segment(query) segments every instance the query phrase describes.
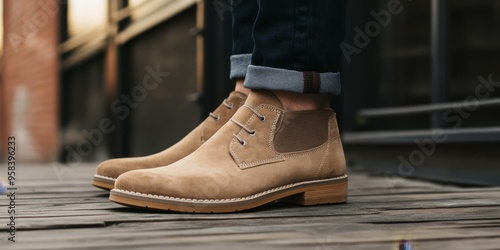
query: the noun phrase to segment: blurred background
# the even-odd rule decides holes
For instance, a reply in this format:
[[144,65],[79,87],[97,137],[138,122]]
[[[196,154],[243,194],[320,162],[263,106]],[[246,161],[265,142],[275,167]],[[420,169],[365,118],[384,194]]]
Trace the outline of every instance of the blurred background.
[[[1,23],[0,138],[16,135],[18,162],[67,163],[104,160],[113,157],[145,155],[160,151],[176,142],[196,126],[234,88],[228,78],[231,43],[231,8],[227,0],[4,0],[0,4]],[[339,115],[343,139],[350,167],[430,180],[471,185],[500,185],[500,14],[500,0],[380,0],[374,1],[348,0],[345,41],[341,46],[344,53],[342,74],[343,94],[332,99],[334,109]],[[0,143],[0,156],[5,161],[7,139]]]

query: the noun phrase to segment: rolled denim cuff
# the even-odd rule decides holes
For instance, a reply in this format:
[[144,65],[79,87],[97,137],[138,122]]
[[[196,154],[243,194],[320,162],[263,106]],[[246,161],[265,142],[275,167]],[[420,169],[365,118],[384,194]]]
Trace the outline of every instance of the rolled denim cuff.
[[291,70],[275,68],[260,66],[250,65],[247,70],[244,86],[251,89],[283,90],[299,93],[319,93],[340,94],[341,90],[340,73],[326,72],[328,73],[308,72],[303,72]]
[[246,77],[247,69],[251,62],[251,60],[252,54],[240,54],[238,55],[232,55],[230,58],[230,79],[234,80],[235,79],[239,79],[244,78]]

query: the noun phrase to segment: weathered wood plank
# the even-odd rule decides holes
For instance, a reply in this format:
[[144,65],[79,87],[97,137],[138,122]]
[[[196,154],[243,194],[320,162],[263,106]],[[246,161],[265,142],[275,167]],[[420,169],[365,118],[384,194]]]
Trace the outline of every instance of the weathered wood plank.
[[[261,243],[276,244],[283,246],[288,246],[297,244],[326,246],[331,245],[357,245],[362,244],[369,245],[379,243],[393,243],[402,238],[409,239],[416,241],[467,239],[482,238],[486,239],[499,238],[498,233],[487,230],[470,230],[463,236],[463,231],[455,228],[449,229],[443,232],[442,228],[416,228],[410,225],[400,227],[388,226],[362,225],[354,226],[346,223],[336,224],[325,224],[320,221],[315,223],[285,223],[278,221],[256,221],[259,223],[249,224],[234,221],[232,224],[202,225],[210,222],[204,221],[173,225],[169,223],[161,227],[162,223],[153,223],[135,227],[128,226],[114,227],[110,230],[104,231],[100,235],[95,235],[95,229],[65,229],[66,235],[60,230],[51,230],[46,232],[45,237],[41,237],[30,231],[26,232],[24,244],[32,243],[36,244],[42,242],[58,242],[50,247],[62,246],[69,247],[82,240],[85,246],[107,246],[107,241],[112,241],[114,246],[118,246],[120,241],[126,234],[134,235],[134,243],[150,244],[161,238],[161,242],[165,244],[191,244],[195,242],[205,243],[216,242],[257,240]],[[93,238],[91,242],[85,242],[89,237]]]
[[[277,203],[243,213],[204,215],[130,209],[108,201],[107,192],[89,186],[96,164],[82,164],[73,167],[25,165],[20,165],[17,198],[17,243],[8,245],[8,249],[86,249],[90,248],[105,249],[163,249],[167,247],[192,249],[233,249],[237,248],[294,249],[312,248],[319,249],[392,249],[400,238],[410,239],[420,249],[495,249],[500,243],[500,188],[465,188],[386,176],[369,175],[357,172],[350,172],[349,199],[348,204],[329,206],[303,207]],[[0,221],[6,221],[6,199],[2,197],[0,207]],[[5,237],[0,239],[1,245],[8,244]],[[0,223],[0,230],[6,229],[5,223]]]

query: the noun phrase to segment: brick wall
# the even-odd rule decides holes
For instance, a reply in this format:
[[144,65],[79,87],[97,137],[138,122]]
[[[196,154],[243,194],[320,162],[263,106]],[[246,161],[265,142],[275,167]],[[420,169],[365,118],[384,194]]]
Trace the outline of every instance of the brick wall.
[[[2,60],[3,67],[1,88],[2,94],[0,104],[3,108],[1,143],[6,144],[5,136],[16,135],[17,160],[26,161],[51,161],[56,158],[58,147],[58,120],[59,56],[57,49],[58,41],[58,17],[59,11],[57,1],[53,0],[4,0],[4,46]],[[1,147],[5,156],[5,145]]]

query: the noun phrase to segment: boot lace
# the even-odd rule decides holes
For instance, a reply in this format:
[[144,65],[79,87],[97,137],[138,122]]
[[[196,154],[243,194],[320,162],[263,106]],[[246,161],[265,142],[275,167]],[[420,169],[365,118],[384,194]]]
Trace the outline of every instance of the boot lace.
[[[247,126],[231,118],[230,121],[234,123],[240,127],[244,130],[250,135],[253,136],[256,134],[256,130],[248,128]],[[258,112],[256,109],[248,105],[245,105],[241,106],[250,109],[260,120],[261,121],[265,121],[266,117]],[[239,142],[242,146],[246,145],[247,141],[243,139],[238,136],[239,135],[234,134],[233,135]]]
[[[228,109],[232,109],[234,107],[234,103],[227,103],[227,99],[224,99],[222,104]],[[216,115],[212,112],[208,114],[210,115],[209,116],[218,121],[221,118],[220,115]]]

